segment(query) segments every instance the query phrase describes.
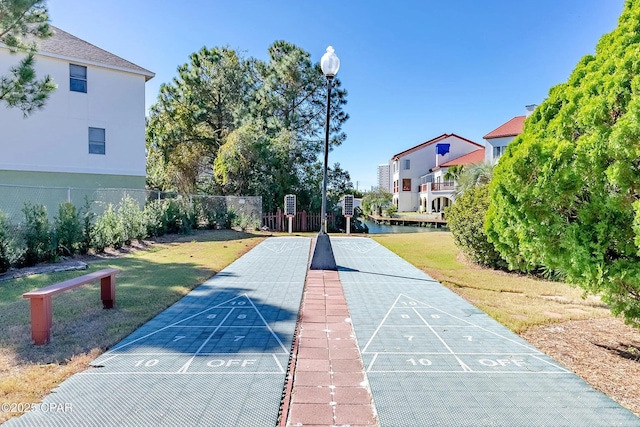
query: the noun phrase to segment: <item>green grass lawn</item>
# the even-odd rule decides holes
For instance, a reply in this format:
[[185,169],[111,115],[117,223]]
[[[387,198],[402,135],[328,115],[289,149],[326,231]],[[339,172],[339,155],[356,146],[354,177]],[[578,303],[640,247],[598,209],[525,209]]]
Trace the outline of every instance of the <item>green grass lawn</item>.
[[[265,239],[263,235],[255,235],[228,230],[204,232],[183,236],[171,243],[154,244],[147,250],[136,251],[122,257],[91,261],[89,271],[62,272],[24,277],[0,283],[0,357],[0,402],[37,402],[59,383],[74,373],[86,369],[88,363],[98,355],[124,338],[140,326]],[[116,309],[103,311],[98,283],[67,291],[53,297],[53,318],[52,341],[45,346],[35,346],[31,343],[29,301],[21,297],[23,293],[106,267],[121,269],[116,281]],[[0,423],[4,421],[9,414],[0,413]]]
[[608,308],[596,297],[583,298],[582,291],[563,283],[546,281],[517,274],[486,269],[470,264],[463,259],[453,241],[451,234],[446,232],[376,235],[372,238],[425,272],[515,332],[520,332],[533,326],[569,320],[611,316]]

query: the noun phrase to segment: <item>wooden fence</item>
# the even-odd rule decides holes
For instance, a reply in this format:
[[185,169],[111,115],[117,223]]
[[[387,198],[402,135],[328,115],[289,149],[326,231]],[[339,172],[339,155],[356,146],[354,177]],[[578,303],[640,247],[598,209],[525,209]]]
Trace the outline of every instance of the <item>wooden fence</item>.
[[[310,214],[305,211],[297,212],[297,213],[293,220],[292,227],[294,232],[319,231],[321,227],[321,214]],[[267,227],[270,231],[277,231],[284,232],[288,231],[288,219],[281,210],[279,207],[275,213],[271,213],[263,214],[262,225],[263,227]],[[335,229],[335,219],[333,214],[328,214],[328,225],[330,229]]]

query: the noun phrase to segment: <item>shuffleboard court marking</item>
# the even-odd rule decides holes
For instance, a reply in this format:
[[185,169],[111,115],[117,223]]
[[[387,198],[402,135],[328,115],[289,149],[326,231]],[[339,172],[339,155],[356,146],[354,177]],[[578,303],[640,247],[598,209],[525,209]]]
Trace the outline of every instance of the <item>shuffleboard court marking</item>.
[[283,350],[284,353],[289,354],[289,352],[286,348],[282,342],[269,325],[257,308],[251,299],[247,297],[247,298],[252,306],[266,326],[271,333],[276,339],[279,344]]
[[178,373],[185,373],[195,358],[214,335],[220,328],[221,326],[233,312],[236,308],[232,308],[227,314],[224,318],[222,322],[216,327],[193,355],[178,371]]
[[400,294],[396,299],[393,304],[392,306],[385,315],[381,322],[378,326],[369,340],[366,344],[362,351],[362,353],[367,353],[367,350],[369,346],[380,329],[391,313],[395,305],[400,298],[401,298],[402,294]]
[[272,356],[275,362],[279,368],[282,374],[284,374],[286,373],[284,369],[283,368],[282,364],[280,362],[277,358],[275,354],[272,354]]
[[531,357],[532,357],[550,365],[554,367],[562,370],[567,373],[571,373],[569,370],[562,367],[558,365],[543,359],[535,355],[531,355]]
[[464,363],[453,351],[442,338],[435,330],[424,318],[415,308],[413,310],[431,331],[438,338],[451,354],[455,356],[456,359],[460,365],[463,371],[471,372],[473,370],[469,366]]
[[[363,348],[362,355],[372,355],[366,366],[366,373],[493,373],[534,374],[564,374],[570,371],[543,358],[539,350],[440,309],[403,294],[399,294],[378,325]],[[493,351],[481,351],[485,346],[492,346],[494,342],[500,346]],[[517,344],[512,349],[517,351],[510,352],[508,345]],[[400,351],[404,345],[411,351]],[[500,338],[499,342],[487,335]],[[406,369],[407,363],[414,369]],[[474,351],[455,351],[455,349]],[[475,344],[476,348],[468,348]]]
[[[191,369],[195,360],[204,357],[220,356],[227,357],[232,354],[237,354],[242,357],[259,356],[252,364],[256,361],[269,359],[276,364],[278,373],[286,373],[278,357],[290,354],[279,337],[268,323],[253,301],[245,293],[177,321],[116,347],[91,364],[95,367],[105,367],[105,363],[114,359],[122,357],[127,358],[134,356],[173,357],[172,359],[154,359],[154,364],[159,364],[156,369],[166,363],[176,364],[176,357],[186,357],[184,361],[176,367],[177,371],[168,371],[164,369],[159,372],[177,374],[198,373]],[[132,345],[148,339],[161,332],[184,328],[185,330],[202,331],[206,338],[193,342],[199,348],[189,351],[178,350],[174,352],[160,351],[149,351],[149,346],[159,345],[143,343],[139,352]],[[276,340],[272,344],[279,347],[280,352],[242,352],[246,337],[248,341],[249,331],[264,331],[258,338],[254,337],[252,341]],[[213,338],[219,339],[221,333],[232,336],[226,340],[237,343],[238,347],[216,352],[217,343],[210,349],[206,348]],[[216,321],[216,325],[186,325],[182,323],[213,312],[202,319],[206,321]],[[91,372],[106,374],[157,374],[158,372],[140,372],[126,369],[116,372]],[[214,374],[249,373],[247,372],[210,372]],[[187,332],[175,337],[174,342],[182,338],[186,338]],[[222,361],[217,361],[215,366],[209,365],[209,367],[221,367]],[[124,352],[119,351],[126,347],[134,351]],[[228,363],[236,363],[234,358],[230,358]],[[221,331],[239,331],[234,334]],[[121,362],[110,368],[117,369]],[[250,371],[260,374],[265,372],[261,371]],[[234,365],[225,365],[232,369]],[[248,321],[247,325],[241,324]],[[152,365],[144,366],[148,368]]]
[[280,241],[282,242],[276,241],[269,241],[262,244],[261,246],[275,253],[279,254],[285,252],[294,250],[303,247],[305,242],[296,242]]
[[141,340],[149,337],[160,332],[200,315],[220,307],[224,304],[242,297],[248,298],[246,293],[231,299],[209,308],[201,311],[178,321],[154,331],[136,339],[125,343],[119,346],[118,346],[107,352],[105,354],[110,354],[123,348],[133,344]]
[[532,352],[539,354],[543,354],[542,352],[535,348],[521,343],[517,341],[490,330],[449,313],[436,307],[423,303],[405,295],[401,294],[403,296],[425,306],[425,308],[429,308],[437,311],[457,320],[461,321],[473,327],[477,328],[520,346]]

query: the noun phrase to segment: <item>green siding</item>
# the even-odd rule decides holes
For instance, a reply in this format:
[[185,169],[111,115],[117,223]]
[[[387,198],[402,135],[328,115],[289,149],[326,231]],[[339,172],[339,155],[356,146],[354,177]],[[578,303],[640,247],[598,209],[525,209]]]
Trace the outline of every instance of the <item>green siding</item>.
[[101,188],[120,188],[141,189],[145,189],[145,176],[114,175],[96,174],[45,172],[19,171],[0,170],[0,184],[49,187]]
[[25,203],[45,205],[50,218],[56,214],[60,203],[70,201],[78,208],[83,206],[86,198],[90,201],[93,212],[101,212],[109,203],[116,204],[128,193],[143,205],[146,198],[145,185],[145,177],[141,176],[108,175],[92,174],[15,171],[1,170],[0,175],[0,210],[6,214],[12,222],[20,223],[23,219],[22,209]]

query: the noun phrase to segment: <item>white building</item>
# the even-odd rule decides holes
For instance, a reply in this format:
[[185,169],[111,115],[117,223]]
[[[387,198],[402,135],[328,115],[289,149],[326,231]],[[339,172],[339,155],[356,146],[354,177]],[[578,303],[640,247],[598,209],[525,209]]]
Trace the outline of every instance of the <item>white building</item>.
[[485,158],[485,162],[496,162],[505,151],[507,145],[513,141],[519,134],[523,132],[524,120],[534,112],[537,105],[526,105],[526,115],[522,116],[516,116],[492,131],[483,137],[486,143]]
[[444,212],[444,209],[455,201],[455,196],[457,183],[446,175],[450,167],[459,166],[465,167],[470,165],[484,162],[485,156],[485,148],[481,148],[461,156],[444,162],[440,162],[439,165],[431,169],[430,173],[421,177],[420,196],[420,212],[433,213]]
[[[145,187],[145,83],[155,75],[151,72],[59,29],[52,27],[56,34],[50,39],[38,41],[39,48],[35,66],[38,79],[49,74],[58,86],[48,100],[45,108],[24,118],[21,110],[0,107],[0,184],[69,187],[140,188]],[[5,45],[0,45],[0,75],[4,75],[23,58],[22,54],[11,55]]]
[[378,164],[377,183],[378,188],[383,188],[390,192],[392,191],[391,183],[390,166],[389,164],[383,164],[379,165]]
[[399,153],[393,156],[390,161],[393,187],[393,202],[401,212],[418,211],[421,204],[420,198],[421,186],[421,179],[430,173],[431,169],[437,167],[441,164],[482,148],[483,146],[472,141],[454,134],[444,134]]

